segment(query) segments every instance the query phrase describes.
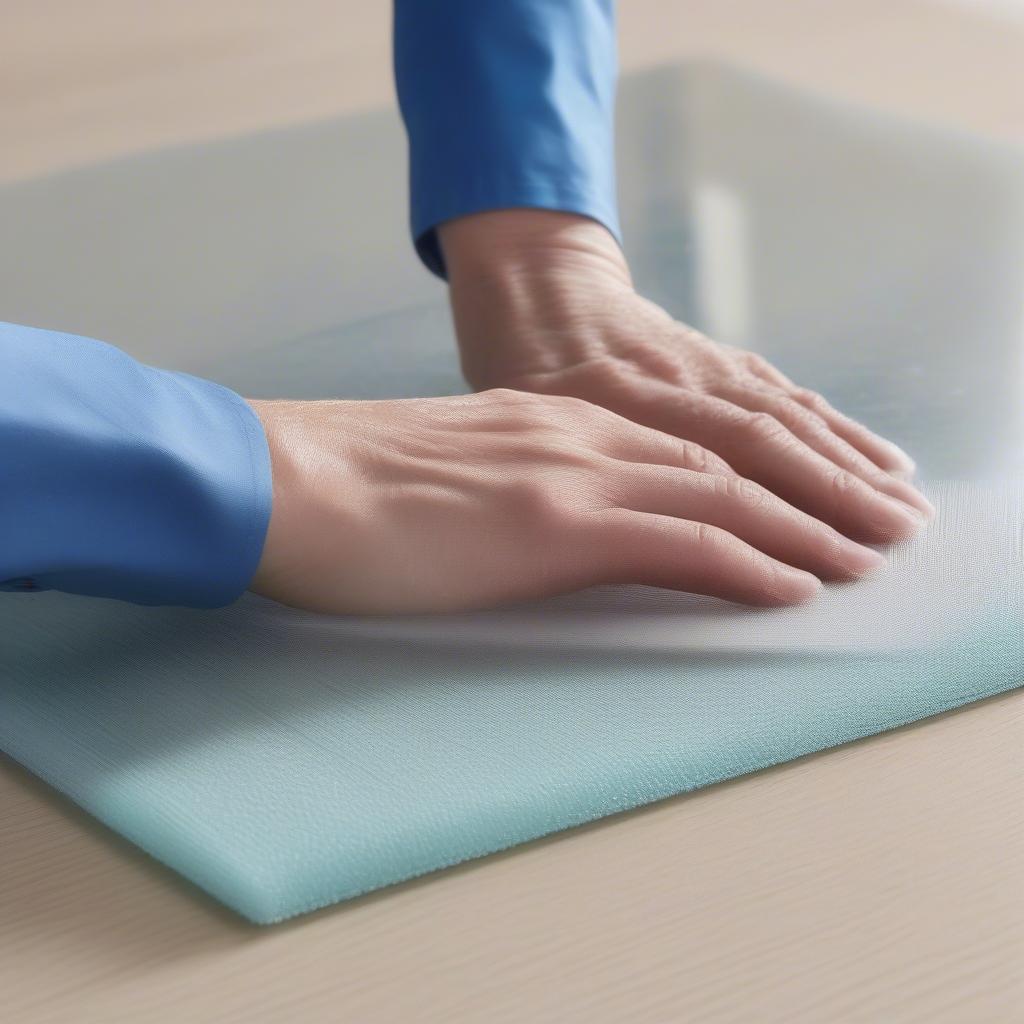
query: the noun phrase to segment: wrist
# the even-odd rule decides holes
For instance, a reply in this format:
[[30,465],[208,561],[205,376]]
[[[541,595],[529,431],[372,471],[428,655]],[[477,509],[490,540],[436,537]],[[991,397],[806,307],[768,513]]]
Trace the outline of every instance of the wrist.
[[622,251],[612,234],[599,222],[588,217],[564,212],[529,208],[487,211],[454,219],[441,225],[438,232],[450,283],[492,280],[497,284],[507,283],[514,278],[539,278],[552,273],[582,272],[588,275],[599,275],[620,286],[630,284],[629,270]]
[[289,436],[297,425],[292,414],[294,403],[281,400],[246,399],[262,425],[270,454],[272,487],[271,512],[260,560],[248,588],[253,592],[269,596],[276,592],[287,578],[290,549],[289,538],[295,535],[294,523],[290,522],[293,513],[292,498],[297,492],[297,483],[300,473],[292,451],[294,446]]
[[439,234],[448,273],[451,303],[464,374],[476,388],[499,385],[525,361],[531,364],[542,362],[551,339],[574,331],[606,313],[606,307],[634,293],[628,267],[617,241],[603,225],[587,217],[546,210],[519,209],[490,211],[461,218],[440,225]]

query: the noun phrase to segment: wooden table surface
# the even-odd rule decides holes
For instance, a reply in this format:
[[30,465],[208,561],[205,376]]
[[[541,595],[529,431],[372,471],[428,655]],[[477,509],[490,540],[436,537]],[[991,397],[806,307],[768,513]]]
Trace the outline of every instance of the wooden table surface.
[[[1012,1022],[1024,1018],[1024,696],[1018,691],[937,718],[560,835],[267,930],[249,927],[69,805],[15,765],[0,758],[0,1020],[28,1024],[45,1021],[448,1021]],[[323,118],[391,103],[387,4],[334,0],[276,2],[132,0],[5,0],[0,89],[0,181],[13,181],[133,152]],[[713,54],[819,90],[994,136],[1024,141],[1024,6],[866,0],[824,2],[769,0],[627,0],[620,14],[623,66],[630,69],[694,54]]]

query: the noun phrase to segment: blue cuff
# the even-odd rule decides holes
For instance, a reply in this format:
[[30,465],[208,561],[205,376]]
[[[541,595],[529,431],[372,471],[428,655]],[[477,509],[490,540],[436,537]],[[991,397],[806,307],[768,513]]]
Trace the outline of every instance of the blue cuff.
[[237,394],[209,380],[143,365],[115,347],[88,338],[0,323],[0,578],[4,589],[22,591],[53,589],[154,605],[167,604],[217,608],[243,594],[257,569],[270,519],[272,492],[270,455],[262,425],[252,408]]
[[421,259],[436,274],[445,276],[435,228],[446,220],[489,209],[529,207],[576,213],[600,221],[620,241],[614,162],[614,106],[617,56],[612,0],[503,0],[499,4],[472,0],[395,0],[394,50],[396,82],[410,146],[410,208],[412,236]]

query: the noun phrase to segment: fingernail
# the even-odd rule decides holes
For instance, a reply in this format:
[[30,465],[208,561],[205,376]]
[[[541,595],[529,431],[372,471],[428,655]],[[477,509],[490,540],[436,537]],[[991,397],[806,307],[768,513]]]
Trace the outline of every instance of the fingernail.
[[840,547],[840,554],[839,559],[844,569],[858,576],[864,575],[881,567],[887,563],[887,559],[879,552],[871,548],[848,539],[844,537]]
[[875,518],[874,525],[882,531],[895,537],[904,538],[911,536],[917,532],[925,525],[926,519],[924,513],[898,499],[885,495],[879,495],[878,508],[879,513]]
[[786,603],[802,603],[816,597],[822,589],[823,583],[819,578],[811,573],[787,565],[785,574],[788,590]]
[[924,512],[926,519],[931,519],[935,517],[937,510],[927,497],[920,492],[915,490],[916,497],[914,506]]
[[908,506],[913,510],[922,513],[929,519],[935,516],[935,508],[925,495],[916,488],[908,484],[903,483],[893,489],[894,493],[890,495]]
[[900,465],[892,472],[899,473],[904,473],[913,476],[916,471],[916,465],[914,461],[905,451],[895,444],[891,442],[887,442],[891,455]]

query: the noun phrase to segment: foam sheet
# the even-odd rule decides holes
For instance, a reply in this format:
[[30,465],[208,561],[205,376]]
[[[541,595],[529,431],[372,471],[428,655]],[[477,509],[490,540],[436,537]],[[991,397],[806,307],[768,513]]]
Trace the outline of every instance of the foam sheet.
[[[218,612],[145,608],[51,593],[0,596],[0,747],[100,819],[252,921],[268,923],[519,842],[946,710],[1024,683],[1024,402],[1024,224],[1020,153],[847,110],[710,64],[661,71],[625,82],[621,112],[624,227],[639,285],[679,315],[728,341],[753,347],[914,453],[941,515],[925,536],[893,551],[887,571],[795,611],[762,612],[645,588],[610,588],[479,615],[369,619],[311,615],[252,596]],[[382,222],[335,200],[337,174],[368,175],[367,160],[379,159],[378,187],[401,204],[397,125],[390,115],[122,162],[0,192],[0,230],[33,233],[15,268],[0,264],[0,295],[8,318],[104,336],[151,360],[210,375],[250,395],[380,397],[461,391],[442,298],[430,284],[382,288],[415,272],[398,219]],[[123,277],[104,267],[144,266],[135,290],[153,325],[140,335],[140,308],[123,303]],[[332,245],[362,253],[339,288],[321,268]],[[201,281],[177,265],[201,235],[208,264]],[[73,229],[101,211],[112,218],[104,236],[81,240]],[[248,183],[227,212],[216,200],[233,179]],[[262,247],[253,245],[252,224],[264,226]]]

